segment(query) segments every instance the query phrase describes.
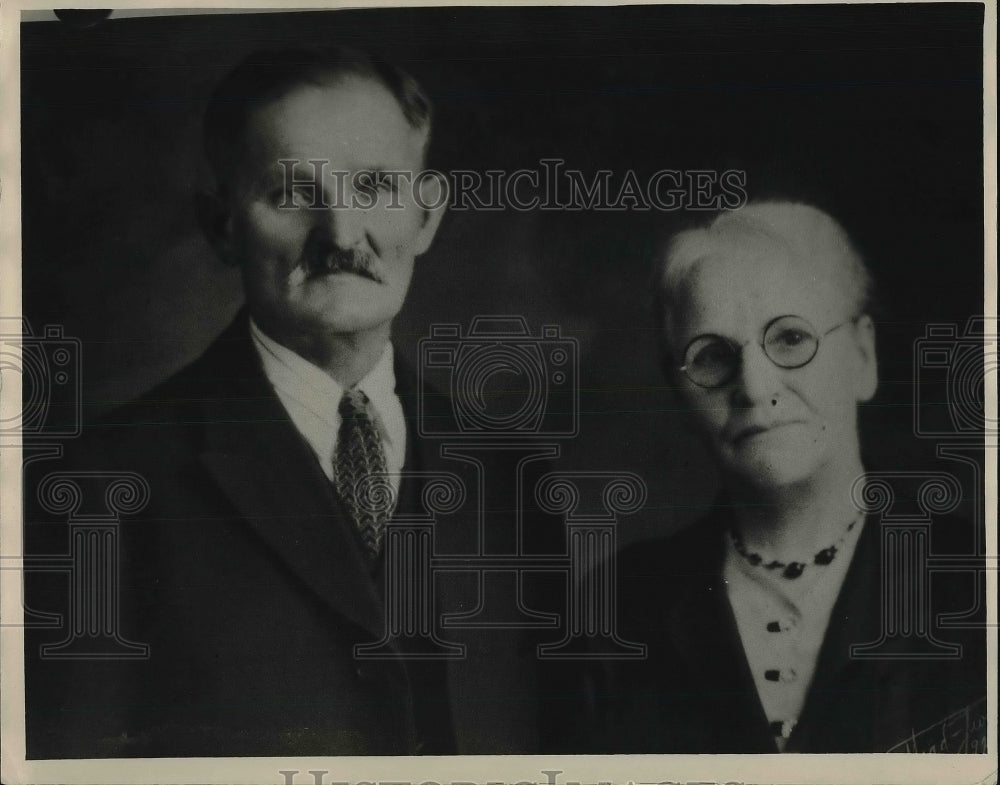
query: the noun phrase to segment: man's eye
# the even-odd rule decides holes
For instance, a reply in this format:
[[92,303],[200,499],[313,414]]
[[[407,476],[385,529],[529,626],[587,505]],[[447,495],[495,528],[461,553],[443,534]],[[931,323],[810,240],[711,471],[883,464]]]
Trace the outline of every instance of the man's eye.
[[276,189],[271,195],[271,199],[272,203],[281,208],[306,208],[310,206],[311,200],[311,195],[306,188],[296,188],[287,189]]
[[394,192],[394,183],[392,178],[383,174],[372,172],[361,173],[358,177],[358,186],[363,189],[387,194]]

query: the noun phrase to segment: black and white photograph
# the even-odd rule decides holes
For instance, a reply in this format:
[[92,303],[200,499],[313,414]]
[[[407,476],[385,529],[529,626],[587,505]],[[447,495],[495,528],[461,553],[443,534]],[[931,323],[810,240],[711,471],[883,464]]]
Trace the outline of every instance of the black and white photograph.
[[996,782],[997,412],[995,3],[522,5],[53,9],[22,2],[4,6],[1,365],[3,782],[259,782],[286,785],[688,783]]

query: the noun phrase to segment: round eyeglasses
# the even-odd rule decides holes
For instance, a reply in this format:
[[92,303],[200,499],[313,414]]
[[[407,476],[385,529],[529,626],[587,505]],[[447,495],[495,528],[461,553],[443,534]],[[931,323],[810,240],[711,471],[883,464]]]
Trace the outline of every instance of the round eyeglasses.
[[[815,357],[821,339],[851,321],[846,319],[820,334],[804,317],[793,315],[783,315],[772,320],[765,327],[761,346],[766,356],[775,366],[785,369],[793,369],[805,366]],[[694,384],[706,388],[716,388],[731,382],[738,374],[741,362],[742,346],[731,339],[715,334],[705,334],[696,337],[688,343],[684,353],[684,364],[679,368]]]

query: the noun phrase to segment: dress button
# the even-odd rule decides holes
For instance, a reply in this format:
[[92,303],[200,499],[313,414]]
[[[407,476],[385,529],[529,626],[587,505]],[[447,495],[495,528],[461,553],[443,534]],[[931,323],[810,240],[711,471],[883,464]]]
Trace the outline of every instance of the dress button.
[[765,671],[764,676],[768,681],[788,683],[794,682],[797,678],[797,672],[793,669],[790,668],[786,669],[769,669]]
[[770,723],[770,727],[773,734],[774,735],[787,740],[790,736],[797,722],[796,718],[789,720],[784,720],[774,721]]

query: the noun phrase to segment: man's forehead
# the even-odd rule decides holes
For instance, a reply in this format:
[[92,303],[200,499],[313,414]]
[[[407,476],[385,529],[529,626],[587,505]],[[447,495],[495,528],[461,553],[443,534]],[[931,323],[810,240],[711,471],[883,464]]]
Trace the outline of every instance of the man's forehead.
[[325,83],[303,85],[263,105],[249,116],[244,141],[248,152],[264,165],[277,165],[277,157],[308,158],[314,156],[329,163],[367,167],[394,167],[417,164],[422,156],[426,132],[411,126],[396,98],[388,89],[373,79],[360,76],[343,76]]

